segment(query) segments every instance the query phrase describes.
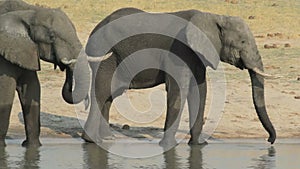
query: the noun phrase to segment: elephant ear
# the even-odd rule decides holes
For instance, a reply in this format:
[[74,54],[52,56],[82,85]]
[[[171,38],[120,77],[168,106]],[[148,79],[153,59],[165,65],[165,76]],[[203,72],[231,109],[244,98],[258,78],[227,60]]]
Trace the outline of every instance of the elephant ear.
[[40,63],[38,53],[38,48],[36,44],[32,41],[28,33],[25,23],[17,21],[19,19],[15,19],[14,16],[9,13],[0,17],[0,57],[4,57],[4,58],[12,63],[17,65],[23,68],[36,71],[40,69]]
[[199,19],[197,16],[193,16],[190,21],[184,29],[185,39],[186,42],[189,46],[197,55],[201,60],[205,66],[208,66],[216,70],[218,65],[220,61],[220,57],[213,44],[207,36],[205,32],[200,29],[200,25],[198,25],[203,23],[199,23]]

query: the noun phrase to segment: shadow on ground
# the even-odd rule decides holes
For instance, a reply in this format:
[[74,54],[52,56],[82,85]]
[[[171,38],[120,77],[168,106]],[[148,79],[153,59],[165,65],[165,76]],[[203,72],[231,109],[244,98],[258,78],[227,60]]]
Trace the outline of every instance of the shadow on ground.
[[[83,129],[78,119],[73,117],[55,115],[49,113],[41,112],[41,127],[47,128],[55,132],[54,136],[55,135],[67,135],[71,137],[76,138],[80,137],[83,131]],[[114,134],[118,137],[118,136],[123,137],[128,137],[138,139],[161,139],[163,135],[163,130],[162,128],[152,127],[125,127],[119,124],[110,124],[110,126]],[[19,121],[24,125],[24,121],[22,112],[21,111],[18,115]],[[185,135],[189,132],[182,130],[178,130],[177,134],[178,133],[180,133]]]
[[117,135],[122,135],[128,137],[139,139],[147,139],[162,138],[163,130],[162,128],[152,127],[131,127],[123,125],[123,126],[119,124],[110,124],[110,128],[112,129],[114,134]]
[[[49,128],[50,129],[56,133],[54,134],[63,134],[68,135],[75,138],[80,137],[83,130],[77,118],[64,116],[54,115],[49,113],[41,112],[40,116],[41,122],[41,127]],[[24,123],[24,121],[22,112],[21,112],[18,114],[19,120],[23,125]]]

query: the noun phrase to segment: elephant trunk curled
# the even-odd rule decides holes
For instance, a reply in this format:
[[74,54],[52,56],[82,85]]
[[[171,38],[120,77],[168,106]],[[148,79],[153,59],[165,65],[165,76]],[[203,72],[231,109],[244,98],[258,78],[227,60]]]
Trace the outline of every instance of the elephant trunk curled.
[[[62,94],[63,97],[66,102],[70,104],[76,104],[80,102],[88,96],[88,94],[90,83],[90,74],[86,57],[79,56],[76,63],[75,68],[69,67],[66,68],[66,79],[63,87]],[[74,82],[76,83],[74,85],[73,81]]]

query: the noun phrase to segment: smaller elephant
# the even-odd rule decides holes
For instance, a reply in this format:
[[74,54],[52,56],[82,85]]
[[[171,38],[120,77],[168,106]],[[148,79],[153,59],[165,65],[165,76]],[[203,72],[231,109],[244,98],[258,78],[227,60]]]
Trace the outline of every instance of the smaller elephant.
[[82,46],[76,34],[75,28],[71,21],[65,13],[59,9],[51,9],[33,6],[21,1],[6,1],[0,5],[0,11],[3,12],[0,16],[0,145],[5,147],[5,139],[9,125],[9,120],[15,93],[17,91],[22,108],[24,119],[26,136],[26,140],[21,144],[24,146],[40,146],[41,144],[39,139],[40,131],[40,83],[38,79],[37,72],[41,69],[40,64],[40,59],[52,63],[57,66],[62,70],[66,70],[66,79],[63,88],[62,94],[65,101],[69,103],[75,103],[80,101],[86,97],[86,91],[83,91],[83,94],[78,93],[78,89],[74,88],[74,92],[78,94],[77,100],[73,100],[72,96],[73,80],[73,70]]
[[[220,61],[228,63],[242,70],[247,68],[251,81],[253,102],[258,116],[263,126],[269,134],[269,142],[273,144],[276,138],[276,132],[267,114],[264,97],[264,77],[270,76],[264,72],[262,60],[256,45],[255,40],[247,24],[241,19],[237,17],[219,15],[193,10],[181,11],[170,13],[150,13],[134,8],[123,8],[114,12],[99,23],[92,32],[86,46],[86,51],[90,61],[96,62],[91,64],[93,71],[93,89],[92,94],[96,99],[94,103],[102,113],[102,119],[97,115],[97,111],[91,110],[86,123],[83,139],[93,142],[111,135],[108,128],[109,110],[113,99],[120,95],[127,89],[139,89],[148,88],[165,83],[167,95],[167,115],[164,130],[164,136],[160,144],[168,146],[176,144],[175,135],[179,125],[179,119],[185,100],[187,100],[190,118],[190,131],[191,137],[188,144],[201,144],[205,143],[200,137],[202,130],[207,88],[206,77],[206,66],[216,69]],[[100,60],[102,55],[110,53],[108,58],[104,59],[97,65],[97,59]],[[142,70],[135,74],[131,70]],[[175,58],[182,61],[177,62]],[[139,68],[148,67],[143,70]],[[170,57],[174,55],[178,57]]]

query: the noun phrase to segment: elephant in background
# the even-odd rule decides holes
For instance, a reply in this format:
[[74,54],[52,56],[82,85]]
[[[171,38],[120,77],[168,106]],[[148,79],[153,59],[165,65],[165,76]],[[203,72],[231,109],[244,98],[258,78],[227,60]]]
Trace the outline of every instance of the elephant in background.
[[6,1],[1,1],[0,4],[0,14],[2,14],[13,11],[22,10],[36,10],[40,8],[41,7],[31,5],[26,3],[21,0],[4,0]]
[[[183,106],[186,97],[189,106],[190,122],[190,131],[191,137],[188,144],[204,144],[203,140],[199,139],[202,129],[205,104],[207,90],[206,75],[206,66],[216,69],[220,60],[230,64],[242,70],[247,68],[252,84],[253,102],[258,116],[263,126],[269,134],[269,143],[274,144],[276,137],[276,132],[267,114],[264,97],[264,78],[269,75],[264,72],[262,60],[256,45],[255,40],[247,24],[241,19],[237,17],[219,15],[201,12],[197,10],[190,10],[171,13],[148,13],[135,8],[124,8],[116,11],[109,15],[96,26],[90,35],[86,48],[87,57],[93,70],[94,90],[91,94],[96,98],[96,103],[91,103],[91,109],[85,127],[85,132],[82,137],[85,141],[94,142],[103,139],[112,135],[108,125],[109,115],[109,109],[114,98],[122,94],[125,89],[139,89],[152,87],[164,83],[166,84],[167,98],[167,115],[164,129],[165,133],[159,145],[176,145],[175,134],[179,124],[178,117]],[[161,53],[149,52],[138,54],[142,50],[154,48],[169,52],[179,57],[188,67],[191,73],[186,73],[186,68],[179,65]],[[133,79],[128,79],[126,71],[141,63],[155,63],[160,69],[149,69],[139,72]],[[167,33],[177,26],[177,20],[159,21],[165,15],[185,20],[187,23],[180,27],[175,31],[177,35],[173,37],[155,33],[151,28]],[[210,52],[203,44],[204,39],[202,35],[193,30],[191,25],[193,25],[203,33],[211,43],[216,54]],[[180,78],[176,81],[168,74],[160,70],[165,69],[173,69]],[[141,58],[143,59],[148,58],[144,62],[140,60],[129,59],[128,65],[121,63],[131,55],[136,55],[135,59]],[[113,77],[116,70],[122,65],[120,76],[113,83]],[[94,105],[98,106],[104,120],[98,118],[97,112],[93,107]],[[114,21],[118,22],[131,16],[133,20],[125,21],[121,24],[114,25]],[[148,30],[142,32],[133,32],[141,27]],[[193,93],[197,93],[200,99],[199,102],[193,97]],[[184,37],[185,43],[176,37]],[[99,62],[104,54],[108,57]],[[114,40],[120,37],[124,38],[119,41]],[[129,86],[125,85],[131,80]],[[182,93],[184,93],[184,97],[180,98]],[[179,87],[182,83],[185,87]],[[118,84],[117,89],[113,86]],[[194,76],[195,81],[191,80]],[[138,17],[139,14],[144,17]]]
[[[73,70],[82,46],[77,36],[74,25],[65,13],[59,9],[54,9],[38,7],[27,4],[22,1],[4,1],[0,6],[0,98],[0,145],[5,147],[5,138],[8,130],[10,114],[12,107],[15,91],[17,91],[22,108],[25,123],[26,139],[22,144],[24,146],[41,146],[39,138],[40,132],[40,84],[38,79],[37,72],[41,69],[40,64],[40,59],[54,64],[55,69],[58,65],[61,71],[66,71],[66,79],[63,87],[62,94],[65,101],[69,103],[75,103],[80,101],[86,97],[86,91],[83,91],[80,95],[80,91],[77,87],[73,87]],[[78,94],[77,100],[73,100],[72,95],[72,88],[74,88],[73,92]]]

